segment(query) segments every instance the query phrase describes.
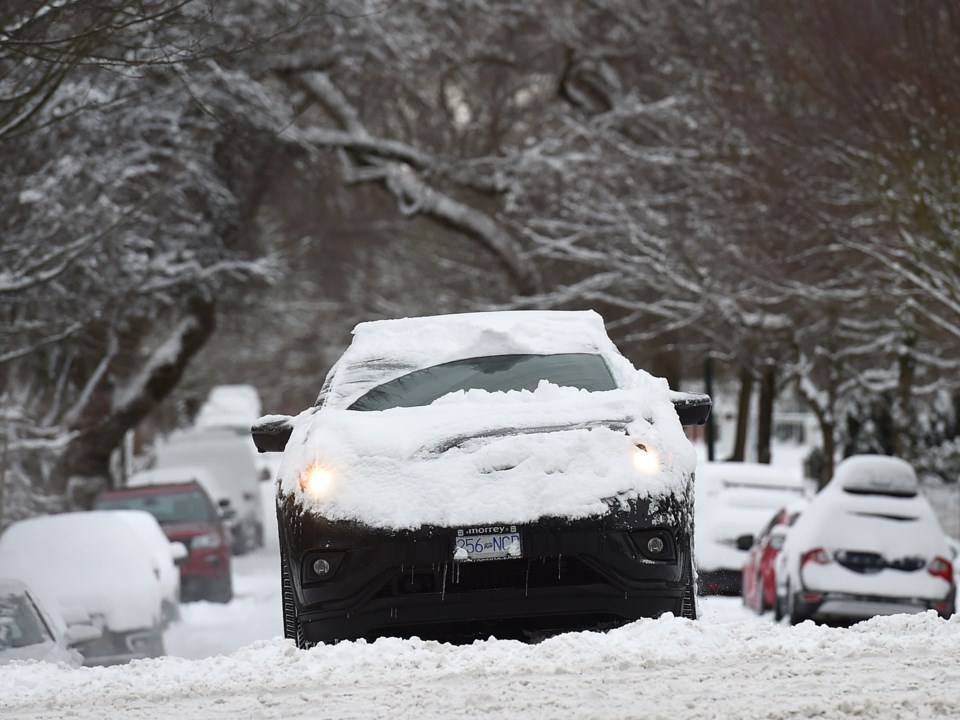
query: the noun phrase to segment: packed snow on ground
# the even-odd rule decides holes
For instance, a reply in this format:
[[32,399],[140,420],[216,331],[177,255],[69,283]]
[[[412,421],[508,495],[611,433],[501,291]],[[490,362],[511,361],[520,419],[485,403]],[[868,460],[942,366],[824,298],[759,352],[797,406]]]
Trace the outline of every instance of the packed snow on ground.
[[291,642],[276,639],[256,643],[231,655],[194,661],[171,658],[135,662],[123,667],[76,670],[54,665],[19,664],[0,669],[0,717],[161,718],[408,718],[474,716],[576,718],[931,717],[960,715],[960,620],[944,621],[931,614],[878,618],[846,630],[806,624],[792,628],[771,623],[690,621],[670,617],[643,621],[606,633],[572,633],[531,645],[491,640],[460,647],[416,640],[381,639],[373,643],[355,642],[298,651]]

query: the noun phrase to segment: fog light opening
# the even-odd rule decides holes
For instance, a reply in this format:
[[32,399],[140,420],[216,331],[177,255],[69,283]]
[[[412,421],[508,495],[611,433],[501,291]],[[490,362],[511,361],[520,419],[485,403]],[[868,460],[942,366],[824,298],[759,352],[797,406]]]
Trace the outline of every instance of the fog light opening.
[[647,548],[649,552],[656,555],[662,553],[665,547],[665,545],[662,539],[658,537],[653,537],[648,540],[647,544]]
[[318,576],[322,577],[328,575],[331,569],[331,564],[325,559],[321,558],[313,561],[312,568],[313,572]]

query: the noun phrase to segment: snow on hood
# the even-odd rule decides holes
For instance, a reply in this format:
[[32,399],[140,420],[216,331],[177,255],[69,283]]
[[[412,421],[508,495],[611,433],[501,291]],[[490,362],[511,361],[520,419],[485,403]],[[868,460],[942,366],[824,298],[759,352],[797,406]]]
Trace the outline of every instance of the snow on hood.
[[[356,520],[371,526],[394,529],[495,522],[525,522],[552,516],[576,518],[602,514],[610,510],[605,498],[642,498],[682,491],[695,465],[695,452],[683,434],[665,381],[634,370],[631,388],[593,392],[541,382],[535,391],[490,392],[475,390],[450,394],[425,407],[398,408],[372,412],[352,411],[334,407],[313,408],[297,416],[280,468],[280,492],[296,494],[306,508],[334,520]],[[659,460],[659,468],[645,473],[634,466],[637,441]],[[329,474],[321,477],[322,492],[301,491],[300,481],[316,465]]]

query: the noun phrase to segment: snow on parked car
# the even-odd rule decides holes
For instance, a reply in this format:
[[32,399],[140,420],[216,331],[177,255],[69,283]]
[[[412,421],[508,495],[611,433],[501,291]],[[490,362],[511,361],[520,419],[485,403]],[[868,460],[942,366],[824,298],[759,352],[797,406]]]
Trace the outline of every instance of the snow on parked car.
[[285,450],[278,485],[285,633],[303,645],[349,638],[389,635],[547,631],[612,625],[664,613],[695,617],[690,521],[694,452],[680,424],[705,421],[710,398],[672,392],[665,381],[635,369],[607,337],[601,317],[594,312],[506,312],[453,315],[362,323],[355,328],[353,342],[329,374],[316,405],[294,418],[267,415],[252,431],[260,450]]
[[695,485],[696,507],[696,558],[701,592],[734,595],[741,595],[742,569],[753,541],[775,512],[804,498],[807,492],[804,480],[777,467],[763,464],[734,462],[703,463],[698,469]]
[[855,620],[885,614],[921,612],[932,609],[946,618],[955,611],[956,587],[949,543],[926,499],[920,494],[915,473],[907,461],[885,456],[864,455],[847,458],[838,466],[834,478],[819,493],[790,530],[783,548],[783,578],[778,581],[786,614],[794,624],[806,619]]
[[270,480],[276,476],[277,464],[271,456],[258,453],[250,438],[250,428],[261,415],[261,401],[257,389],[251,385],[243,384],[221,385],[213,387],[194,418],[194,429],[228,430],[243,437],[256,463],[260,480]]
[[41,597],[37,590],[16,579],[10,578],[0,578],[0,666],[16,661],[33,660],[66,664],[76,667],[82,663],[82,656],[73,646],[98,639],[101,633],[89,623],[89,617],[82,613],[74,616],[74,622],[68,624],[58,605]]
[[77,645],[87,664],[103,665],[124,662],[137,658],[155,657],[163,653],[162,622],[163,594],[158,576],[154,571],[154,559],[137,532],[125,519],[109,511],[90,511],[38,517],[13,523],[0,537],[0,576],[16,577],[32,585],[44,586],[61,607],[77,606],[86,611],[102,633],[101,638]]
[[95,501],[95,509],[126,509],[147,511],[154,517],[170,541],[183,543],[189,553],[179,567],[181,597],[184,601],[203,599],[218,602],[229,602],[232,598],[232,582],[228,535],[215,507],[203,487],[196,479],[207,474],[202,468],[190,468],[185,466],[140,473],[130,477],[128,487],[105,491]]
[[233,430],[220,428],[176,432],[156,448],[155,470],[182,472],[181,468],[201,468],[207,472],[196,477],[214,500],[226,513],[225,518],[231,534],[231,549],[236,554],[242,554],[263,545],[263,513],[259,487],[258,471],[249,447],[249,436],[239,434]]
[[148,512],[138,509],[116,509],[117,514],[133,528],[141,541],[150,554],[152,561],[152,569],[160,584],[162,596],[162,616],[164,627],[180,617],[180,575],[177,564],[187,559],[188,551],[184,543],[169,540],[154,516]]

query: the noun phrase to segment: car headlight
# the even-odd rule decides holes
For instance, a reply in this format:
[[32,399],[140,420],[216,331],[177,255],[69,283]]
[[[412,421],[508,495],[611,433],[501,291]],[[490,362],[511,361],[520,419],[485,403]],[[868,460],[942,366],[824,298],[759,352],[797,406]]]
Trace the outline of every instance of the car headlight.
[[194,537],[191,544],[195,548],[217,548],[221,546],[222,540],[220,533],[215,531]]
[[633,466],[640,472],[649,475],[653,475],[659,472],[660,468],[660,460],[658,454],[653,450],[640,442],[636,442],[632,457]]
[[333,483],[334,479],[332,471],[325,467],[319,464],[314,464],[307,468],[300,476],[298,480],[298,484],[301,489],[314,497],[322,497],[329,489]]

